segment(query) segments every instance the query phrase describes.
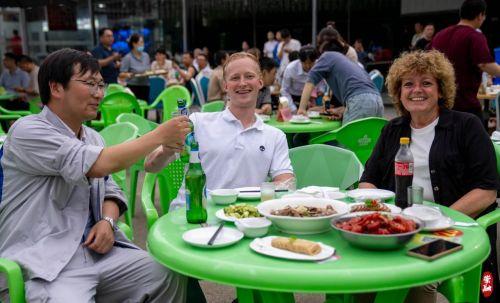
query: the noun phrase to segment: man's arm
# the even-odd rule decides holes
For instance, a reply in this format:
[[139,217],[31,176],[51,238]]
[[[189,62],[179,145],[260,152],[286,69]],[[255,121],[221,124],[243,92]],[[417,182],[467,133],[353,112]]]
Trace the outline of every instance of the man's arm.
[[311,97],[311,94],[315,86],[314,84],[308,81],[307,81],[304,86],[301,97],[299,108],[297,112],[297,114],[306,115],[307,113],[307,106]]
[[486,209],[487,207],[496,202],[497,190],[487,190],[476,188],[467,193],[449,207],[461,212],[473,218],[477,217],[480,213]]
[[146,172],[156,173],[160,171],[175,159],[175,154],[172,150],[168,150],[165,146],[162,145],[156,149],[146,157],[144,167]]
[[278,184],[283,183],[290,179],[294,178],[294,174],[290,173],[285,173],[280,175],[279,175],[274,178],[273,181],[274,183]]
[[500,77],[500,65],[495,62],[489,62],[491,63],[478,64],[478,67],[483,71],[493,76],[495,76]]
[[111,173],[117,172],[130,166],[151,152],[159,146],[163,144],[174,150],[182,150],[185,137],[191,130],[189,126],[187,117],[181,116],[172,119],[160,125],[154,130],[135,140],[106,148],[104,148],[86,175],[88,177],[103,177]]
[[[84,243],[84,245],[96,252],[101,254],[105,254],[111,250],[113,246],[115,238],[114,237],[114,231],[111,225],[108,221],[104,220],[100,220],[92,227]],[[112,200],[105,200],[103,203],[102,217],[108,217],[112,218],[114,222],[117,222],[119,215],[119,208],[117,204]]]

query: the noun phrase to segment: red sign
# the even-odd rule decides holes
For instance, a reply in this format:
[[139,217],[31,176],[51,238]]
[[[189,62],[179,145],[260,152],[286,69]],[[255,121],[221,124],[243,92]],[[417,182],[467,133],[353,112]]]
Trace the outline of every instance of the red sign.
[[481,292],[484,298],[488,298],[492,295],[493,291],[493,276],[491,272],[486,271],[485,273],[484,271],[481,281]]

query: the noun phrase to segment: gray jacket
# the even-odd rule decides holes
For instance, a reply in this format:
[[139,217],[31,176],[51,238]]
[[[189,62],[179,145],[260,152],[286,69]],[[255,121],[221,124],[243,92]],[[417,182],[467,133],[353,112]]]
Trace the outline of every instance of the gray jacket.
[[[53,281],[70,260],[82,242],[82,238],[89,215],[89,207],[91,202],[92,215],[97,223],[101,218],[102,205],[105,198],[111,198],[118,202],[121,213],[127,209],[126,200],[118,187],[111,177],[99,178],[87,178],[86,174],[95,162],[104,146],[104,141],[98,133],[83,125],[81,140],[54,114],[46,106],[40,114],[28,116],[18,120],[11,128],[4,144],[0,151],[0,256],[18,262],[23,269],[26,279],[39,278],[49,281]],[[126,238],[120,230],[115,235],[115,245],[134,247]]]

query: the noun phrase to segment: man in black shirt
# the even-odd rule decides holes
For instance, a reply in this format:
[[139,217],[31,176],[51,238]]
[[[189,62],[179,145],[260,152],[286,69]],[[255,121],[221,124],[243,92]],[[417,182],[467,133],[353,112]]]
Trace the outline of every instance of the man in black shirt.
[[101,68],[101,74],[103,78],[105,83],[117,83],[117,79],[119,72],[120,62],[121,56],[118,52],[113,52],[112,47],[114,40],[113,33],[110,28],[103,28],[99,30],[99,39],[100,43],[96,48],[92,50],[92,54],[98,61]]

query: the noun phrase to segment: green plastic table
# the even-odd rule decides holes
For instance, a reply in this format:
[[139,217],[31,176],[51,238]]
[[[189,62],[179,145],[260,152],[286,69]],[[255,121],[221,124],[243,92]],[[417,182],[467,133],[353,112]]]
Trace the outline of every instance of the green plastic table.
[[[364,250],[353,247],[341,238],[337,231],[332,230],[326,233],[299,237],[315,241],[320,241],[335,248],[341,259],[322,263],[294,261],[264,256],[253,251],[248,247],[252,239],[245,238],[232,246],[215,249],[207,249],[194,247],[182,241],[182,234],[187,230],[200,227],[186,222],[184,209],[179,209],[160,218],[152,227],[148,235],[147,244],[150,254],[160,263],[175,271],[188,276],[234,286],[240,303],[257,302],[281,303],[294,302],[293,292],[333,294],[328,302],[334,302],[337,295],[367,292],[377,292],[376,302],[403,302],[409,288],[447,279],[463,273],[465,281],[468,302],[479,302],[479,285],[482,263],[488,256],[490,249],[487,233],[480,227],[454,227],[463,231],[462,243],[464,249],[431,262],[408,256],[405,249],[381,252]],[[442,206],[443,212],[457,221],[474,222],[470,217]],[[215,211],[220,207],[209,205],[209,224],[216,223]],[[269,235],[278,235],[283,234],[271,227]],[[230,222],[225,226],[234,227]]]
[[280,122],[276,121],[276,117],[277,116],[273,115],[270,120],[266,123],[279,129],[286,133],[321,133],[326,132],[337,129],[341,127],[341,121],[337,121],[329,120],[323,118],[319,119],[310,119],[311,123],[304,124],[300,123]]

